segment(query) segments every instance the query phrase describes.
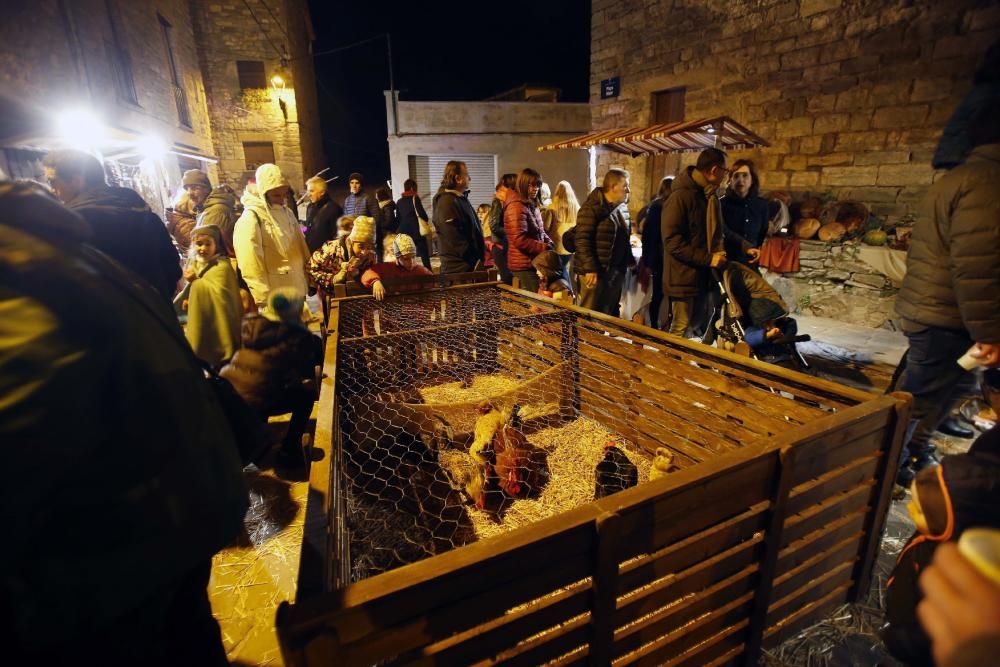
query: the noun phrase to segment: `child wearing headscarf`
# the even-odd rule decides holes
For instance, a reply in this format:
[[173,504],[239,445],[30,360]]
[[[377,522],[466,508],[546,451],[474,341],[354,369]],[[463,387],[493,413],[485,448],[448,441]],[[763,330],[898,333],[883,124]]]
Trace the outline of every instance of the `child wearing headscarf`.
[[571,286],[565,278],[560,257],[553,251],[549,250],[536,255],[532,260],[532,264],[536,271],[539,281],[539,294],[553,298],[573,298],[574,294]]
[[361,277],[361,283],[366,287],[370,287],[376,300],[382,301],[385,296],[385,289],[382,283],[382,279],[395,279],[416,276],[432,275],[431,271],[416,261],[417,248],[412,238],[405,234],[396,234],[392,246],[395,261],[379,263],[367,269]]
[[193,230],[189,261],[183,274],[188,284],[179,297],[183,309],[187,311],[185,334],[196,356],[215,367],[220,366],[231,358],[240,346],[240,323],[243,312],[237,276],[228,258],[220,227],[213,225],[207,225]]

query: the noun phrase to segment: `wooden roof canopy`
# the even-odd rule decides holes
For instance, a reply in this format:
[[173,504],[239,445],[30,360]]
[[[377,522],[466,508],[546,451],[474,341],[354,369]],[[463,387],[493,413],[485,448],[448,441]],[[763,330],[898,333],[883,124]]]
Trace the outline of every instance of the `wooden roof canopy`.
[[766,140],[726,115],[676,123],[654,125],[643,128],[633,128],[596,131],[570,139],[541,146],[537,150],[542,151],[569,148],[587,148],[598,146],[634,157],[644,155],[661,153],[701,151],[709,147],[717,147],[726,150],[737,150],[770,145]]

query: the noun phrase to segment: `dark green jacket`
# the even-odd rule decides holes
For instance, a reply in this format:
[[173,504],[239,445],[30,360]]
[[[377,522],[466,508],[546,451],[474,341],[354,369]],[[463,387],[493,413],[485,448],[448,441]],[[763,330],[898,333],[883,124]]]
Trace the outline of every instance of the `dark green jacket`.
[[219,227],[222,232],[223,239],[230,257],[234,256],[233,243],[233,233],[238,217],[235,212],[237,201],[235,194],[225,187],[219,186],[212,190],[206,199],[202,210],[197,219],[197,226],[215,225]]
[[99,631],[208,560],[237,536],[248,501],[235,442],[210,386],[205,381],[171,311],[153,289],[106,256],[82,243],[92,234],[84,221],[51,199],[26,186],[1,183],[0,192],[0,433],[8,477],[0,489],[0,520],[4,526],[4,545],[0,552],[0,612],[16,646],[35,647],[48,641],[63,643]]
[[623,204],[610,204],[606,199],[602,188],[598,187],[593,190],[579,209],[575,231],[575,239],[576,249],[573,262],[574,272],[581,275],[592,273],[604,274],[611,266],[615,242],[626,243],[625,264],[617,268],[623,269],[634,262],[629,244],[630,225],[627,215],[622,212],[625,208]]
[[976,147],[964,163],[948,172],[929,189],[929,217],[918,222],[913,232],[904,282],[896,300],[896,310],[903,319],[904,328],[933,327],[968,331],[974,341],[986,343],[1000,342],[1000,197],[997,192],[1000,181],[1000,143]]

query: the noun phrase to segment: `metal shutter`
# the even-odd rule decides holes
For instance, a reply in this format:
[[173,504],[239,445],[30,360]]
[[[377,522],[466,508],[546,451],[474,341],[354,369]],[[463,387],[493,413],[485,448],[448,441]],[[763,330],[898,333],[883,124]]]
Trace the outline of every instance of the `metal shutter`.
[[483,203],[490,203],[494,196],[494,189],[498,179],[497,172],[497,156],[493,154],[486,155],[479,154],[475,155],[408,155],[410,177],[417,182],[418,192],[426,208],[430,209],[430,203],[439,186],[447,161],[456,160],[465,162],[471,178],[471,191],[468,197],[474,208]]

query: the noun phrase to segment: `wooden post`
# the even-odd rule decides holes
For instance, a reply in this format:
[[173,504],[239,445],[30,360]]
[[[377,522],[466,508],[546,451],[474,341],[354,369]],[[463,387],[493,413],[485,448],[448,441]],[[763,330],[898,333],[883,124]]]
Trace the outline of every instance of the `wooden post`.
[[580,414],[580,374],[579,351],[579,335],[575,314],[568,313],[562,324],[561,339],[561,356],[564,361],[569,361],[569,382],[564,384],[561,394],[561,413],[565,407],[572,414],[562,416],[577,418]]
[[614,615],[616,608],[619,567],[618,557],[620,536],[619,523],[620,516],[614,513],[604,512],[594,520],[595,538],[592,583],[592,602],[590,623],[588,627],[589,653],[588,663],[592,665],[610,665],[612,661],[614,642]]
[[878,557],[882,535],[890,503],[903,442],[908,425],[912,402],[912,395],[904,392],[892,392],[891,396],[897,399],[895,408],[890,414],[889,422],[884,430],[885,438],[881,456],[876,469],[876,485],[872,493],[872,501],[868,514],[865,518],[862,542],[852,578],[855,583],[848,593],[848,599],[852,602],[858,602],[867,595],[875,563]]
[[787,501],[791,487],[795,463],[796,447],[782,448],[778,453],[779,459],[773,483],[767,530],[764,537],[764,544],[747,632],[746,649],[743,655],[743,665],[756,666],[759,658],[767,625],[767,617],[776,570],[778,552],[780,551],[786,514]]

